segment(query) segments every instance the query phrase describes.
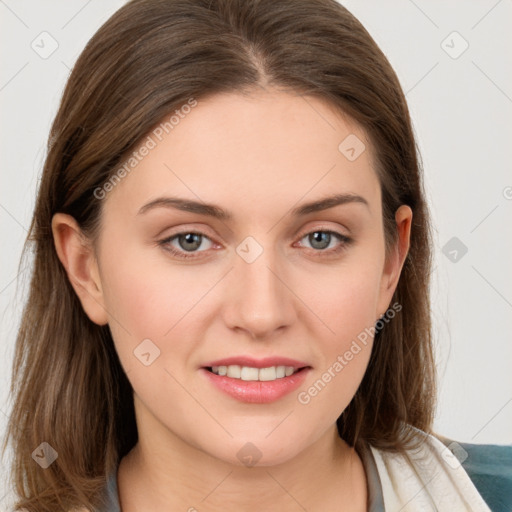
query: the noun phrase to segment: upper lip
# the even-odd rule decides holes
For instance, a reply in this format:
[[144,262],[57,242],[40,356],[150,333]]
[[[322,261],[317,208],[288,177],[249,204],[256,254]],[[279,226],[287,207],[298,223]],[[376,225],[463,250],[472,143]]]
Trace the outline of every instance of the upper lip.
[[258,359],[248,356],[232,356],[232,357],[215,360],[204,365],[204,367],[236,365],[257,368],[264,368],[276,366],[289,366],[298,369],[309,366],[307,363],[286,357],[269,357]]

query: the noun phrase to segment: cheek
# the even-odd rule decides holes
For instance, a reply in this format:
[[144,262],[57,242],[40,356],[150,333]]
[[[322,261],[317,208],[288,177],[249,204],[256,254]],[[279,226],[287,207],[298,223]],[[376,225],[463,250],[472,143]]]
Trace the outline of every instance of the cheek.
[[[367,288],[361,286],[345,292],[341,292],[330,298],[337,300],[338,307],[327,313],[325,322],[335,334],[323,328],[326,334],[317,338],[320,342],[318,349],[321,353],[320,360],[322,361],[300,389],[297,395],[297,401],[304,414],[314,422],[321,418],[325,425],[332,424],[349,404],[354,396],[365,374],[372,351],[375,320],[373,314],[374,310],[371,306],[373,299],[369,300],[368,294],[372,291],[371,287]],[[329,301],[325,304],[334,304]]]
[[356,336],[366,328],[374,324],[378,315],[376,311],[379,296],[380,280],[379,266],[375,262],[353,257],[346,260],[343,264],[327,269],[323,269],[314,276],[303,274],[297,286],[302,290],[301,296],[310,310],[315,313],[323,325],[323,339],[332,341],[328,344],[337,350],[343,347],[351,338]]
[[[321,320],[314,336],[318,341],[318,349],[322,363],[301,389],[302,393],[298,395],[298,402],[309,409],[309,413],[330,414],[329,420],[334,421],[351,400],[363,378],[371,353],[375,323],[377,319],[376,307],[378,302],[380,279],[379,267],[373,262],[362,259],[354,260],[329,272],[324,271],[312,280],[310,275],[302,284],[304,290],[308,290],[307,305]],[[337,404],[337,408],[332,407],[333,402]]]
[[[140,369],[140,363],[134,356],[138,350],[139,345],[149,339],[157,348],[146,341],[148,348],[158,354],[155,364],[167,367],[178,358],[183,361],[189,358],[195,347],[194,340],[201,340],[200,319],[207,315],[207,304],[201,300],[218,280],[219,276],[210,269],[172,264],[159,249],[143,250],[139,248],[125,249],[122,259],[113,246],[109,256],[102,267],[105,302],[111,318],[109,322],[116,348],[127,374],[134,368]],[[186,340],[186,343],[172,343],[172,340]]]
[[161,338],[190,307],[192,303],[200,298],[203,287],[198,279],[190,279],[190,273],[166,260],[164,251],[154,247],[145,249],[138,246],[128,247],[124,243],[125,249],[122,256],[112,247],[102,268],[107,310],[117,313],[118,319],[136,336],[141,337],[155,336]]

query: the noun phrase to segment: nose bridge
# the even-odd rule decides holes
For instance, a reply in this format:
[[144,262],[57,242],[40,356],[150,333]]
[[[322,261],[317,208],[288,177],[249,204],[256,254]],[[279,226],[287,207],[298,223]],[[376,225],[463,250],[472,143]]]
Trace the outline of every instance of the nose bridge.
[[232,278],[232,287],[231,302],[229,306],[229,322],[232,327],[238,327],[248,331],[255,337],[267,336],[273,331],[283,326],[290,325],[294,317],[293,296],[285,285],[286,276],[282,275],[284,266],[279,259],[278,251],[272,246],[262,244],[252,237],[247,237],[237,247]]

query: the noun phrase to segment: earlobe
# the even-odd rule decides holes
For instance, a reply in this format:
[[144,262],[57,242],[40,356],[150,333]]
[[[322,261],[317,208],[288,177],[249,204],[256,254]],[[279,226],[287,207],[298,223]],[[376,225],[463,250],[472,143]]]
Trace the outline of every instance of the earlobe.
[[388,308],[399,281],[401,272],[410,247],[410,237],[413,213],[410,207],[406,205],[401,205],[395,213],[396,228],[398,235],[398,239],[388,259],[385,264],[385,267],[381,282],[381,289],[379,307],[380,316],[382,316]]
[[92,247],[82,232],[77,222],[72,216],[62,213],[58,213],[53,216],[52,223],[52,230],[55,247],[58,257],[65,269],[69,280],[81,302],[83,308],[90,320],[99,325],[104,325],[108,323],[108,318],[104,303],[103,293],[96,258]]

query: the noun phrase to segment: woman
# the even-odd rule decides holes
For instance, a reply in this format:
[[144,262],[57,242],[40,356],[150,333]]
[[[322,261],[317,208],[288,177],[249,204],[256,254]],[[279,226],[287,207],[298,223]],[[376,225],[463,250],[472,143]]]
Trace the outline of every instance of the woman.
[[[133,0],[120,9],[93,37],[74,66],[54,123],[29,238],[35,246],[34,275],[17,342],[12,391],[16,398],[8,430],[15,454],[12,473],[19,499],[17,510],[41,511],[72,510],[310,510],[489,510],[486,500],[495,507],[507,506],[506,485],[486,486],[481,464],[465,470],[486,451],[433,436],[435,377],[429,305],[432,242],[429,217],[409,114],[397,77],[369,34],[348,11],[333,1]],[[510,469],[510,451],[497,450]]]

